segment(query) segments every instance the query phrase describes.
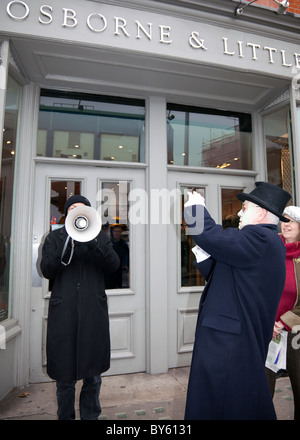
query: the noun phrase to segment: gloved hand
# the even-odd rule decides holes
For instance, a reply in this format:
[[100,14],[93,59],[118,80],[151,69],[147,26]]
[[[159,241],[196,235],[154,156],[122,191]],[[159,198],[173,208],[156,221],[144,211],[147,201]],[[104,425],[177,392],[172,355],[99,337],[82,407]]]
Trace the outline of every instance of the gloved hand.
[[197,245],[191,249],[194,254],[196,258],[197,263],[201,262],[209,258],[210,256],[210,254],[209,254],[200,247]]
[[90,241],[85,243],[88,247],[92,250],[96,249],[98,244],[97,238],[94,239]]
[[205,206],[205,200],[203,196],[202,195],[195,191],[191,192],[189,190],[187,193],[188,197],[188,201],[184,204],[185,207],[195,205],[201,205]]

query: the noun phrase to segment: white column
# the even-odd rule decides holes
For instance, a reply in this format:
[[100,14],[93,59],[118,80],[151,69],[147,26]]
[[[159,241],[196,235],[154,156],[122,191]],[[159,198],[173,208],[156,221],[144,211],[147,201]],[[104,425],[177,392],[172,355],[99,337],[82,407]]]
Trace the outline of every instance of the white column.
[[252,127],[253,131],[252,138],[252,145],[253,169],[257,171],[257,175],[255,179],[257,181],[267,181],[267,175],[266,154],[266,150],[264,138],[263,118],[260,113],[254,112],[252,115]]
[[29,351],[31,288],[32,260],[32,234],[33,214],[34,174],[34,161],[37,131],[37,126],[39,102],[39,87],[32,83],[23,87],[21,112],[19,121],[18,148],[16,167],[17,184],[15,188],[14,201],[15,199],[13,242],[12,284],[13,298],[13,317],[17,319],[22,329],[22,333],[18,337],[15,356],[15,376],[16,386],[22,386],[27,384],[29,380]]
[[151,215],[157,207],[155,200],[151,199],[151,190],[156,189],[167,189],[167,148],[166,125],[166,102],[164,98],[156,97],[150,97],[148,102],[147,113],[147,125],[148,129],[147,138],[147,155],[149,164],[147,185],[148,189],[149,211],[149,222],[147,238],[147,254],[148,258],[147,267],[147,315],[148,319],[147,324],[147,334],[148,340],[147,349],[147,372],[151,374],[163,373],[168,370],[168,313],[167,264],[167,224],[154,224],[151,221]]

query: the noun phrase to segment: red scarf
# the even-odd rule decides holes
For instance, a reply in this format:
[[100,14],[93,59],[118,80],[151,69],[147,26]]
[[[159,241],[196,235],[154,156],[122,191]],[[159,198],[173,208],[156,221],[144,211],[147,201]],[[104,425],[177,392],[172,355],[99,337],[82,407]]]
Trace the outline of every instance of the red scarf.
[[[280,236],[286,248],[286,279],[284,289],[282,294],[277,312],[275,321],[279,320],[281,315],[288,311],[293,309],[296,301],[297,295],[297,290],[295,276],[293,259],[300,257],[300,242],[285,243],[283,236]],[[284,325],[287,330],[291,329],[285,325]]]

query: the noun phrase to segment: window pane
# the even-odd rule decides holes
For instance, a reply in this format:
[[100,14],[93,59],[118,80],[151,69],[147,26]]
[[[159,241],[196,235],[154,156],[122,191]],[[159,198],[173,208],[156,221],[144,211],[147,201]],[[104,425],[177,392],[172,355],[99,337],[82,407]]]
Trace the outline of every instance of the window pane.
[[167,104],[168,163],[176,165],[197,166],[206,167],[240,169],[251,170],[253,166],[252,163],[252,137],[251,116],[247,114],[228,112]]
[[43,90],[41,94],[40,101],[39,123],[37,139],[37,155],[42,156],[77,159],[134,162],[144,162],[145,105],[143,100],[138,100],[69,93],[52,92]]
[[105,160],[116,160],[128,162],[139,162],[139,136],[130,136],[115,134],[101,134],[101,154],[100,159]]
[[[182,202],[182,216],[183,222],[181,225],[181,287],[192,286],[204,286],[205,282],[204,278],[194,265],[195,259],[192,249],[195,245],[194,241],[190,235],[186,233],[187,226],[184,221],[183,216],[184,204],[187,200],[187,192],[192,190],[190,187],[181,186]],[[205,189],[198,187],[193,187],[193,190],[199,192],[205,198]]]
[[[81,182],[77,181],[72,181],[52,180],[51,183],[50,205],[49,226],[50,231],[63,227],[65,223],[64,207],[67,199],[73,195],[81,194]],[[52,284],[51,281],[48,285],[48,290],[51,292]]]
[[15,163],[18,114],[20,106],[21,88],[12,77],[8,77],[3,135],[3,147],[1,165],[0,192],[0,226],[1,230],[0,243],[0,321],[9,317],[9,278],[11,237],[12,210]]
[[103,206],[100,208],[102,212],[103,225],[102,229],[109,235],[114,249],[118,255],[121,263],[118,271],[112,274],[105,274],[105,285],[107,289],[113,289],[130,288],[130,232],[128,215],[129,209],[129,204],[128,197],[130,189],[130,183],[122,181],[123,182],[102,182],[101,186]]
[[65,221],[64,208],[65,204],[69,197],[81,194],[81,182],[77,181],[70,181],[53,180],[51,183],[50,211],[50,226],[51,230],[64,226]]
[[239,224],[239,218],[237,214],[240,210],[242,206],[242,202],[236,197],[238,193],[244,192],[242,188],[238,189],[226,189],[224,187],[221,191],[222,205],[222,224],[223,228],[231,227],[238,228]]
[[[290,113],[289,108],[284,108],[263,117],[264,130],[264,135],[267,160],[268,182],[269,182],[286,190],[295,198],[294,193],[294,173],[293,152],[290,131]],[[293,203],[292,201],[288,203]]]

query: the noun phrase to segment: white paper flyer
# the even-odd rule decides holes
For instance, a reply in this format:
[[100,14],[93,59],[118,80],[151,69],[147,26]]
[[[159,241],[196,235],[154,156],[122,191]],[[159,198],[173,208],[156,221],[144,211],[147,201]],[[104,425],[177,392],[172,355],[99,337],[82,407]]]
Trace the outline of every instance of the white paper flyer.
[[284,330],[281,330],[279,335],[275,338],[272,338],[271,342],[270,342],[267,356],[265,365],[270,369],[276,373],[278,370],[286,368],[286,358],[287,342],[287,338],[288,332]]

